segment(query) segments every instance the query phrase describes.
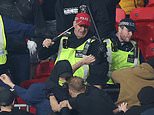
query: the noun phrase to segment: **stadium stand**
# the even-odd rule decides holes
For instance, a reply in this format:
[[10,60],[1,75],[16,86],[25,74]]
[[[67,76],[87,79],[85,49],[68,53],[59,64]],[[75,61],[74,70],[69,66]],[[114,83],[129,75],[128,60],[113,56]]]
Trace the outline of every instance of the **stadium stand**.
[[36,69],[35,74],[33,78],[34,79],[28,80],[27,80],[21,83],[20,86],[25,87],[23,88],[27,88],[33,83],[42,82],[46,81],[46,80],[50,75],[54,66],[54,61],[53,60],[49,60],[47,61],[43,61],[38,64]]
[[130,18],[134,20],[136,24],[137,30],[134,35],[134,39],[137,41],[138,45],[141,50],[143,56],[145,60],[146,59],[147,59],[154,56],[154,9],[153,11],[154,7],[153,5],[153,7],[149,7],[139,8],[134,9],[130,14]]

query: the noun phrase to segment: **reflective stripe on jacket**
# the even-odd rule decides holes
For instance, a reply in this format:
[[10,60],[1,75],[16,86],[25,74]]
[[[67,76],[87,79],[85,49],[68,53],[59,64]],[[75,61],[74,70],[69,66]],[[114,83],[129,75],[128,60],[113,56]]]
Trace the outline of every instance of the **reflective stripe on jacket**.
[[[90,38],[87,40],[81,45],[76,48],[71,48],[67,47],[69,48],[64,48],[63,45],[63,41],[64,39],[68,40],[69,38],[65,36],[63,38],[62,36],[60,43],[58,52],[58,56],[56,60],[56,61],[63,60],[68,60],[71,64],[72,65],[73,65],[80,61],[85,54],[84,54],[81,52],[85,51],[85,47],[88,41],[89,43],[89,41],[92,42],[92,40]],[[83,66],[76,70],[74,74],[72,75],[80,77],[84,79],[86,79],[89,73],[89,66],[87,65],[83,65]]]
[[[110,39],[106,39],[103,41],[107,43],[107,53],[108,57],[107,59],[109,63],[109,71],[108,76],[111,77],[111,73],[115,70],[126,68],[131,67],[137,66],[136,65],[134,54],[134,50],[136,50],[135,46],[133,45],[134,46],[129,52],[123,51],[118,49],[118,50],[114,52],[113,50],[112,52],[112,41]],[[132,60],[129,60],[129,56],[132,56]],[[108,83],[108,84],[112,84],[112,83],[111,79]]]
[[7,58],[6,53],[7,55],[6,46],[6,39],[4,30],[4,26],[1,14],[0,17],[0,65],[5,64],[7,60]]

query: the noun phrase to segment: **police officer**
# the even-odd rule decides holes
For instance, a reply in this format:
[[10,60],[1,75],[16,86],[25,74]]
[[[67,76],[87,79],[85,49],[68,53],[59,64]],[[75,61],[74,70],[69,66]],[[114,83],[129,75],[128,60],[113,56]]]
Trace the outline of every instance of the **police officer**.
[[[118,32],[116,33],[114,33],[110,36],[111,37],[106,39],[103,41],[107,43],[107,46],[108,52],[107,52],[110,69],[110,72],[114,71],[115,70],[129,67],[133,67],[137,65],[138,63],[138,55],[137,50],[136,43],[135,41],[131,41],[132,36],[135,31],[136,31],[136,27],[134,21],[129,18],[126,18],[121,20],[118,27]],[[108,74],[110,75],[110,73]]]
[[[73,24],[74,30],[69,34],[65,35],[64,34],[60,40],[59,47],[59,51],[57,47],[58,52],[57,61],[60,60],[66,59],[67,60],[71,63],[72,67],[74,64],[80,68],[76,70],[74,74],[76,76],[82,77],[83,79],[88,81],[90,84],[97,85],[102,85],[106,82],[108,78],[106,76],[108,75],[106,75],[108,71],[108,64],[106,56],[106,51],[100,52],[98,49],[99,45],[101,45],[98,40],[97,40],[92,37],[93,35],[89,30],[89,28],[91,24],[90,16],[86,13],[78,13],[76,16],[74,21]],[[51,39],[47,39],[43,41],[43,45],[48,48],[51,44],[50,51],[51,53],[55,53],[52,51],[55,51],[55,48],[58,43],[55,42],[55,44]],[[93,55],[96,59],[96,61],[88,66],[86,63],[81,63],[80,61],[84,56],[88,56],[87,55],[93,60]],[[45,54],[45,52],[44,51],[40,51],[40,58],[43,58]]]

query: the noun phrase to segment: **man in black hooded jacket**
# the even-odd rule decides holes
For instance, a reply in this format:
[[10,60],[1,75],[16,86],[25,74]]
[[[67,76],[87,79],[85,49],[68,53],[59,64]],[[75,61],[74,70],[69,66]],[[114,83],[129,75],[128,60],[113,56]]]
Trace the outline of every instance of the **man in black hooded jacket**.
[[[51,90],[52,92],[58,101],[59,102],[63,100],[64,100],[68,99],[69,95],[67,91],[67,87],[63,87],[63,84],[59,85],[59,80],[63,82],[63,83],[69,78],[73,76],[73,72],[74,71],[77,69],[75,67],[72,71],[72,67],[69,62],[70,61],[64,60],[60,60],[62,61],[58,61],[54,67],[51,74],[49,78],[46,82],[42,83],[35,83],[31,85],[28,89],[25,89],[19,86],[14,84],[6,74],[2,74],[0,77],[1,80],[6,84],[15,90],[18,96],[22,98],[27,104],[35,106],[37,110],[37,115],[48,115],[48,113],[52,113],[53,112],[51,109],[50,103],[48,99],[47,98],[47,94],[49,98],[50,95],[51,97]],[[55,106],[51,108],[54,109]],[[84,60],[82,61],[86,61],[88,60]]]
[[47,98],[47,94],[49,94],[52,89],[54,92],[54,93],[59,101],[63,100],[67,98],[68,98],[68,96],[66,90],[61,87],[58,82],[60,77],[64,79],[67,78],[71,77],[73,74],[72,68],[69,62],[65,60],[57,62],[55,66],[49,79],[47,82],[41,83],[35,83],[31,85],[28,89],[25,89],[19,86],[14,84],[6,74],[1,75],[0,79],[6,84],[15,90],[18,96],[22,98],[27,104],[35,106],[37,110],[37,115],[48,115],[48,113],[52,113],[51,107],[48,99]]

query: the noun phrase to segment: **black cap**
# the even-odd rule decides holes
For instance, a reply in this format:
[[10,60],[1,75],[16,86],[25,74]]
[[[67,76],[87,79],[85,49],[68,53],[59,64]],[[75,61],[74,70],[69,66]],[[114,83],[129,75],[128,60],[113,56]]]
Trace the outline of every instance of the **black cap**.
[[11,91],[11,90],[1,87],[0,90],[0,106],[8,106],[12,104],[15,98],[15,96],[14,92]]
[[73,72],[72,67],[68,60],[60,60],[59,62],[58,60],[54,67],[54,70],[53,68],[50,78],[49,76],[49,80],[56,82],[60,81],[59,80],[59,77],[63,78],[68,79],[73,76]]
[[72,67],[68,60],[61,60],[57,62],[56,65],[58,68],[58,74],[59,72],[58,76],[64,78],[68,78],[73,76],[73,72]]
[[133,20],[129,18],[124,18],[126,19],[122,19],[119,24],[119,26],[125,26],[128,30],[133,32],[136,31],[136,27],[134,21]]

